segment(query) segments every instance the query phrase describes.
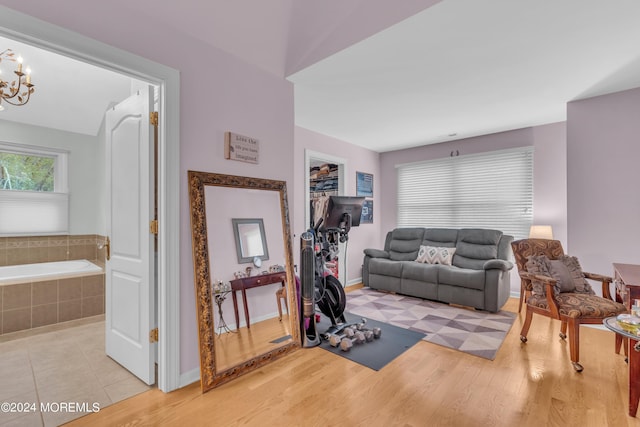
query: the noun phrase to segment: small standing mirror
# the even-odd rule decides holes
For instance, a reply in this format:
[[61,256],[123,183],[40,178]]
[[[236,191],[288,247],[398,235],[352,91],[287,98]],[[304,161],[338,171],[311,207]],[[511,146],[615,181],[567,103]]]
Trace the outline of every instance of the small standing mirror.
[[[258,368],[300,347],[300,331],[297,295],[293,270],[292,248],[286,186],[284,181],[262,179],[203,172],[188,171],[190,197],[196,307],[200,347],[201,385],[203,392]],[[256,268],[263,266],[254,274],[243,274],[246,269],[241,263],[253,262]],[[280,310],[280,300],[285,297],[285,310]],[[269,265],[262,265],[265,259],[269,259]],[[257,211],[262,218],[254,218]]]
[[269,259],[268,249],[264,226],[264,222],[262,218],[233,218],[232,222],[235,238],[238,263],[248,263],[255,262],[259,259],[261,261]]

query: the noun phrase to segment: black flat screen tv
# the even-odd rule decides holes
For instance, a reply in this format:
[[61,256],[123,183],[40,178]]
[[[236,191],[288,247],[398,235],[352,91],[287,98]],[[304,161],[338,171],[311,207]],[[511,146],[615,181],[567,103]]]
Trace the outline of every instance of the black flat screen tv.
[[345,213],[351,216],[351,227],[359,226],[362,212],[363,203],[365,199],[364,197],[346,196],[330,196],[325,217],[322,225],[326,228],[335,228],[348,227],[350,224],[340,224],[344,222]]

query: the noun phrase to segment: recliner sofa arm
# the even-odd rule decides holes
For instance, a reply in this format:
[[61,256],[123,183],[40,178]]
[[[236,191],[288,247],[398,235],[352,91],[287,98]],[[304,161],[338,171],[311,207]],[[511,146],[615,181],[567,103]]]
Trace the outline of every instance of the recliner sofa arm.
[[364,250],[364,254],[367,256],[374,258],[385,258],[389,259],[390,258],[390,254],[386,251],[378,249],[373,249],[369,248]]
[[498,269],[503,271],[507,271],[512,269],[514,265],[512,262],[504,260],[498,259],[493,259],[485,262],[483,266],[483,270]]

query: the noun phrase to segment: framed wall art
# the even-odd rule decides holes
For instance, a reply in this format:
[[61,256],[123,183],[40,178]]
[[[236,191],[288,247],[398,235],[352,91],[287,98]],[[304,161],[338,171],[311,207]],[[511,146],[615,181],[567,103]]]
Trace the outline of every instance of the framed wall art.
[[373,200],[365,200],[363,204],[360,223],[362,224],[365,223],[373,223]]
[[373,197],[373,175],[368,173],[360,172],[356,172],[356,196]]

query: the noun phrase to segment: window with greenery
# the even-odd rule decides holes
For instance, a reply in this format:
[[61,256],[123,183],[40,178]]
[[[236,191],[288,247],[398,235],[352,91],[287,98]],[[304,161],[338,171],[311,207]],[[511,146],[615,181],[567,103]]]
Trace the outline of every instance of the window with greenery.
[[526,147],[473,155],[450,157],[430,161],[400,165],[397,168],[398,177],[397,222],[398,227],[440,227],[463,228],[486,228],[497,229],[516,238],[526,238],[533,219],[533,147]]
[[54,191],[54,177],[55,157],[5,152],[0,151],[0,189],[7,190],[38,191]]
[[69,228],[69,205],[67,161],[68,151],[0,142],[0,236],[60,234],[67,233]]

